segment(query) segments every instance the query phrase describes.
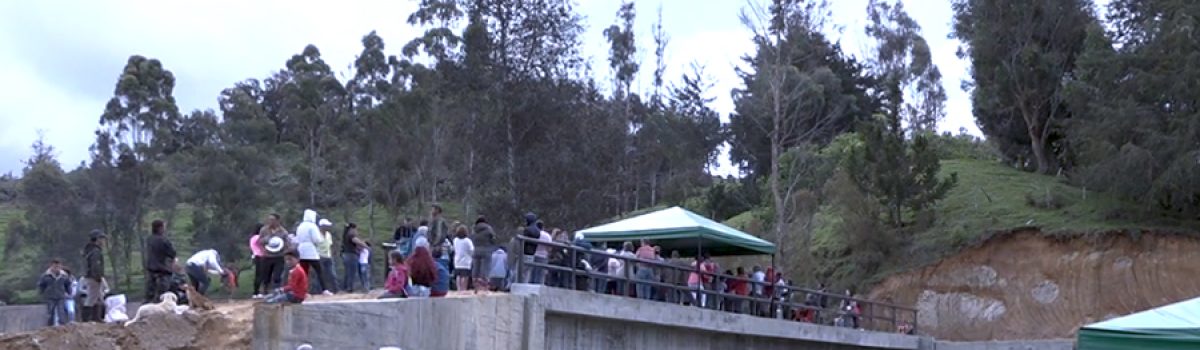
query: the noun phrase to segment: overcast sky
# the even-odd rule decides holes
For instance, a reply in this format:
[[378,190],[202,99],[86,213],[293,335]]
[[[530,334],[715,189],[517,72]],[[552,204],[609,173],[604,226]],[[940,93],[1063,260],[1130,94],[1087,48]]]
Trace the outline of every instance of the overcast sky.
[[[54,1],[0,1],[0,147],[0,173],[13,172],[18,175],[40,130],[56,149],[60,160],[68,170],[86,159],[104,105],[112,95],[116,79],[130,54],[159,58],[176,77],[175,97],[182,112],[216,108],[218,92],[241,80],[266,77],[309,43],[317,45],[326,61],[344,76],[355,55],[361,51],[361,37],[374,29],[385,39],[388,54],[398,54],[401,46],[420,32],[404,22],[416,5],[417,0],[313,2],[305,1],[74,1],[67,4]],[[661,4],[665,29],[671,38],[667,52],[667,77],[673,82],[694,63],[702,66],[714,85],[708,94],[716,99],[713,106],[725,119],[733,107],[729,92],[740,84],[733,70],[751,47],[750,35],[736,16],[747,4],[742,0],[637,0],[637,36],[643,69],[639,87],[649,91],[654,58],[650,30]],[[978,135],[967,95],[959,87],[969,65],[955,56],[957,41],[948,38],[952,12],[948,0],[906,0],[905,6],[922,27],[933,51],[935,63],[941,68],[949,97],[948,114],[939,129],[953,131],[964,128]],[[578,0],[578,12],[585,16],[584,55],[591,60],[595,77],[605,82],[612,78],[606,63],[607,45],[601,31],[612,23],[621,0]],[[833,6],[835,31],[846,49],[854,53],[864,51],[865,0],[835,0]],[[720,174],[733,171],[723,156]]]

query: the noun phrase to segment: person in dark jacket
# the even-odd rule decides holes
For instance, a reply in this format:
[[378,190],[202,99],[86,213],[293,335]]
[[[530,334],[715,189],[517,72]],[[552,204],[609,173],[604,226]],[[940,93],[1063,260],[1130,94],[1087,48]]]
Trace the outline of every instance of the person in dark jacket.
[[39,293],[47,306],[48,318],[48,326],[57,326],[67,323],[67,310],[65,304],[71,282],[70,275],[64,270],[60,260],[55,259],[50,262],[49,267],[39,279],[37,285]]
[[541,238],[541,230],[537,227],[538,217],[531,212],[524,215],[525,223],[525,227],[521,235],[531,240],[523,243],[523,254],[522,258],[525,265],[521,272],[521,283],[530,283],[533,269],[527,263],[533,263],[538,244],[535,242]]
[[103,288],[104,268],[103,246],[107,243],[107,237],[101,230],[93,230],[89,235],[90,240],[83,250],[83,256],[85,264],[85,271],[82,282],[88,292],[82,303],[80,317],[82,322],[102,322],[105,309]]
[[494,229],[487,221],[484,216],[479,216],[475,222],[473,235],[470,237],[474,246],[471,269],[474,286],[476,291],[488,291],[488,274],[491,264],[491,257],[497,246]]
[[170,290],[171,279],[176,270],[176,257],[177,253],[170,240],[166,237],[165,222],[161,220],[154,220],[152,224],[152,233],[146,242],[146,256],[144,264],[146,276],[146,288],[145,299],[147,303],[159,302],[158,298],[164,293]]

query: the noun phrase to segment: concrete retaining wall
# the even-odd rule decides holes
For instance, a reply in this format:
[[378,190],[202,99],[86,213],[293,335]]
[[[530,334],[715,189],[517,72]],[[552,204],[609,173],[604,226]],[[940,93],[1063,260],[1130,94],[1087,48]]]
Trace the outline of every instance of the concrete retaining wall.
[[517,286],[511,295],[425,299],[314,302],[300,305],[259,305],[255,311],[253,348],[260,350],[292,349],[305,342],[317,349],[376,349],[385,346],[424,350],[507,349],[548,350],[567,349],[649,349],[662,350],[685,349],[731,349],[735,348],[848,350],[857,349],[918,349],[920,339],[914,336],[869,332],[746,316],[656,302],[533,286]]
[[[0,306],[0,334],[16,333],[36,330],[45,327],[48,321],[48,315],[46,305],[11,305],[9,306]],[[135,310],[141,303],[130,303],[126,305],[128,310]],[[77,303],[77,308],[81,306]]]
[[293,349],[302,344],[310,344],[316,349],[376,349],[385,346],[425,350],[440,349],[455,350],[478,349],[523,349],[525,299],[517,296],[503,295],[467,298],[405,299],[313,302],[300,305],[260,305],[256,307],[254,317],[253,348],[263,350]]
[[1038,340],[1016,341],[995,341],[973,342],[946,342],[938,341],[934,343],[934,347],[925,350],[1073,350],[1075,347],[1075,341],[1070,339],[1062,339],[1058,340]]

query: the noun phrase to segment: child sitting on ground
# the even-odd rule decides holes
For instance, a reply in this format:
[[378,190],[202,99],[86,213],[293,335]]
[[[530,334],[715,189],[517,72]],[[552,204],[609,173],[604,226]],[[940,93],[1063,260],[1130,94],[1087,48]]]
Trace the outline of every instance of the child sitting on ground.
[[392,267],[385,284],[385,292],[379,299],[402,298],[406,298],[406,290],[409,279],[407,266],[405,264],[403,254],[399,251],[391,251],[389,255]]
[[290,269],[286,286],[280,289],[278,293],[267,298],[266,302],[271,304],[286,303],[295,304],[302,303],[307,297],[309,285],[309,280],[305,271],[300,265],[300,260],[296,252],[287,252],[284,257],[285,263]]

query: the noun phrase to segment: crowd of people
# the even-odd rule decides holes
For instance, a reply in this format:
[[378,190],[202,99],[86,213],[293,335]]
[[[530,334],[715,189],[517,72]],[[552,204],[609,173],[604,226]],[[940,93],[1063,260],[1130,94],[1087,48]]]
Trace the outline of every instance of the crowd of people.
[[[662,248],[642,239],[639,243],[625,242],[612,248],[588,241],[583,233],[549,228],[533,213],[524,214],[524,228],[511,240],[503,244],[486,218],[479,216],[471,227],[458,222],[448,223],[442,216],[442,207],[433,205],[429,218],[415,222],[410,217],[397,227],[390,242],[381,242],[386,262],[383,298],[443,297],[450,291],[504,291],[513,283],[529,283],[709,308],[723,311],[812,322],[830,322],[820,313],[830,306],[823,285],[806,295],[801,306],[794,308],[792,284],[780,270],[759,267],[724,269],[706,253],[685,261],[676,250],[665,256]],[[346,222],[338,239],[333,232],[333,222],[308,208],[294,231],[287,230],[278,214],[268,214],[262,223],[256,224],[248,241],[253,263],[253,298],[272,303],[301,303],[313,294],[324,294],[366,292],[372,289],[372,242],[359,234],[357,224]],[[85,275],[76,278],[59,260],[53,260],[38,282],[38,289],[46,303],[51,326],[75,321],[75,299],[82,301],[80,321],[101,321],[105,314],[104,296],[108,291],[103,265],[103,248],[107,238],[103,232],[93,230],[84,249]],[[181,284],[190,283],[200,294],[207,294],[212,284],[211,276],[220,276],[223,282],[236,285],[236,269],[227,266],[216,249],[200,249],[179,266],[176,251],[167,234],[166,222],[155,220],[146,243],[144,271],[146,279],[145,300],[154,303],[163,292],[178,292],[183,297]],[[858,328],[861,310],[848,290],[832,321],[835,325]],[[342,261],[340,274],[334,262],[335,245]]]

